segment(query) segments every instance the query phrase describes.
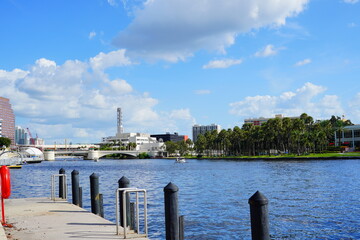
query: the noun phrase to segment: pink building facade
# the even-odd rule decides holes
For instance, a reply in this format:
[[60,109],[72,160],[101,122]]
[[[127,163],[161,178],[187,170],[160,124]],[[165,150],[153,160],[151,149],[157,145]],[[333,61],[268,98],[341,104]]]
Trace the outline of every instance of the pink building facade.
[[6,137],[10,139],[11,139],[11,145],[15,145],[15,116],[10,103],[9,99],[2,97],[0,97],[0,123],[1,121],[0,130],[0,137]]

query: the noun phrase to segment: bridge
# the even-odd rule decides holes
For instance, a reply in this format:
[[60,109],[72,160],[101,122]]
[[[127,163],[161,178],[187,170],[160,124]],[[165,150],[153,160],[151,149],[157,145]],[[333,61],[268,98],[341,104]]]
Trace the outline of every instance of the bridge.
[[[60,156],[58,155],[82,156],[87,160],[97,160],[102,157],[107,155],[114,154],[120,154],[129,156],[133,157],[137,157],[139,154],[144,152],[145,151],[140,151],[120,150],[96,150],[90,149],[92,150],[60,150],[56,151],[52,150],[48,150],[44,152],[44,159],[49,161],[54,160],[57,155]],[[145,152],[151,156],[162,156],[164,152],[156,151],[153,151],[149,152]]]

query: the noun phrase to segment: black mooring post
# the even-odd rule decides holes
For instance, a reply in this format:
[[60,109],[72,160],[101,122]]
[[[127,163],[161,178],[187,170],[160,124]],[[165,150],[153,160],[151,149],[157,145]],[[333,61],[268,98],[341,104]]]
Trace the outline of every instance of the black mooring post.
[[[126,220],[127,226],[130,226],[131,219],[130,204],[129,193],[127,193],[126,196],[126,210],[125,208],[126,214]],[[119,200],[120,208],[119,206],[120,212],[120,224],[123,228],[124,227],[123,216],[124,211],[123,206],[123,191],[120,191],[119,194]],[[129,188],[130,186],[130,180],[124,176],[118,180],[118,187],[121,188]]]
[[104,218],[104,214],[103,201],[103,194],[99,194],[99,200],[100,214],[101,217]]
[[179,218],[179,240],[184,240],[184,228],[185,216],[183,215],[182,214]]
[[254,195],[249,198],[250,210],[251,224],[252,240],[270,240],[269,228],[268,213],[268,200],[263,194],[258,191],[254,194]]
[[91,209],[92,213],[97,214],[95,215],[100,215],[100,206],[99,187],[99,176],[95,173],[94,173],[90,175],[90,185],[91,203]]
[[[65,194],[64,181],[65,181],[64,176],[59,176],[59,198],[65,199],[63,198],[65,198]],[[59,170],[59,174],[65,174],[65,170],[66,169],[62,168]]]
[[164,187],[164,193],[165,217],[166,239],[167,240],[179,240],[179,234],[180,236],[179,228],[179,224],[178,203],[178,194],[179,188],[174,184],[170,182],[167,186]]
[[72,203],[75,205],[80,206],[80,199],[79,182],[79,172],[77,170],[73,170],[71,173],[72,189]]
[[79,207],[81,207],[82,209],[83,205],[83,194],[82,187],[79,187]]

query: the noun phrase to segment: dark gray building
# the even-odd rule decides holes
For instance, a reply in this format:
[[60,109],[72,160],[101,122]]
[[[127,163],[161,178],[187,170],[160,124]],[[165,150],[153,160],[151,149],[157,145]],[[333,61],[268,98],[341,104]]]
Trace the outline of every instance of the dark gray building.
[[188,137],[187,135],[180,135],[176,132],[173,134],[168,133],[162,134],[154,134],[150,136],[153,137],[154,137],[158,140],[156,141],[160,141],[162,140],[164,142],[170,141],[175,142],[185,141],[189,138]]

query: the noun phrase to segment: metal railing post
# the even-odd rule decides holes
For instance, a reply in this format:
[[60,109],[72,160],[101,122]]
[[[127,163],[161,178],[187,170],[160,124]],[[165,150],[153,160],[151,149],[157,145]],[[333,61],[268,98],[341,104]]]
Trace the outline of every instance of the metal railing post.
[[[56,194],[55,177],[59,177],[59,190],[63,191],[62,192],[61,197],[59,192],[59,198],[61,198],[66,200],[67,198],[67,179],[66,174],[53,174],[51,177],[51,199],[55,201],[56,199]],[[60,180],[62,180],[61,183],[60,185]],[[61,185],[61,189],[60,187]]]
[[[137,228],[135,232],[136,233],[129,233],[129,229],[126,227],[123,227],[124,237],[125,239],[128,238],[128,235],[133,235],[137,237],[147,237],[148,235],[147,216],[147,198],[146,191],[145,189],[129,188],[118,188],[116,191],[116,206],[115,204],[116,210],[116,234],[119,235],[120,233],[120,220],[122,217],[122,222],[127,226],[130,224],[127,221],[128,218],[127,213],[129,211],[124,211],[122,216],[120,216],[120,210],[119,212],[120,202],[121,197],[123,199],[122,203],[124,210],[126,207],[126,198],[130,198],[130,193],[135,193],[136,195],[135,209],[136,215],[136,219],[135,219]],[[144,216],[143,214],[144,220],[144,233],[140,235],[140,230],[139,199],[138,193],[142,193],[141,192],[143,193],[143,200]]]

